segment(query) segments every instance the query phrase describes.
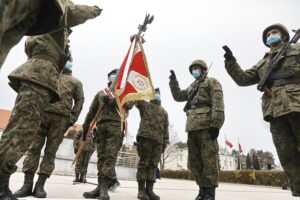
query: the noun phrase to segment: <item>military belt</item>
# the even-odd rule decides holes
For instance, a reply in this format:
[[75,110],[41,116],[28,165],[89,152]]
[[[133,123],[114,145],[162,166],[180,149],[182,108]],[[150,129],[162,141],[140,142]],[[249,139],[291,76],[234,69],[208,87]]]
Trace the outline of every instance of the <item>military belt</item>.
[[289,78],[291,79],[281,79],[275,80],[271,82],[270,88],[274,86],[281,86],[289,84],[296,84],[300,83],[300,82],[299,78],[291,78],[293,79]]
[[190,105],[190,110],[197,109],[198,108],[209,107],[211,106],[207,103],[200,103],[196,104]]

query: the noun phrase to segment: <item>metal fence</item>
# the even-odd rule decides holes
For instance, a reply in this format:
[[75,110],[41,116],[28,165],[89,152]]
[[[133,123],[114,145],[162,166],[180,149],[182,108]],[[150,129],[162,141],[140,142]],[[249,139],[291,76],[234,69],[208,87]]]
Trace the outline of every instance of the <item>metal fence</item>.
[[133,168],[137,168],[139,160],[139,156],[137,154],[125,152],[120,152],[118,153],[118,157],[117,164],[115,165],[119,166]]

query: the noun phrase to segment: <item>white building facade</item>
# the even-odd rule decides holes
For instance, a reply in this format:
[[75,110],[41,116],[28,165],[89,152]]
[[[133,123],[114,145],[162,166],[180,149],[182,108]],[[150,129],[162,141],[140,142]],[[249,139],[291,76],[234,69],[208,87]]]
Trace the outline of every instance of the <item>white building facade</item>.
[[[177,149],[177,152],[174,153],[174,157],[167,162],[166,161],[165,165],[164,169],[177,170],[187,170],[188,168],[188,150],[187,148],[185,149]],[[237,158],[234,156],[223,154],[219,153],[219,158],[220,170],[225,171],[237,170],[237,164],[238,166]]]

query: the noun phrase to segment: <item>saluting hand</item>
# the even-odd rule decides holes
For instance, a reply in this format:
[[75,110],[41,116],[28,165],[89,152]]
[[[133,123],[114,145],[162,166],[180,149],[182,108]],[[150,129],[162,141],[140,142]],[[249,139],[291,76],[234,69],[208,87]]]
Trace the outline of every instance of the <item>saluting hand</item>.
[[232,52],[228,46],[224,45],[222,48],[226,51],[225,52],[224,56],[225,60],[231,60],[236,61],[235,57],[234,57]]
[[176,76],[174,71],[172,70],[170,70],[171,75],[169,77],[170,80],[176,80]]

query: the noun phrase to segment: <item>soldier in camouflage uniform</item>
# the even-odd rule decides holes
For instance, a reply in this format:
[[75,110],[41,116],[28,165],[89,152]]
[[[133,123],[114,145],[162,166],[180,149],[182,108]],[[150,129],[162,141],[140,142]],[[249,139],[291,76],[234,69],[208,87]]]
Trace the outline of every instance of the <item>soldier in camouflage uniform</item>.
[[[99,197],[100,200],[109,200],[110,198],[108,191],[109,187],[115,180],[115,167],[117,159],[118,152],[122,145],[124,134],[121,128],[121,121],[117,104],[111,93],[110,93],[108,88],[105,88],[97,93],[94,98],[84,122],[83,129],[84,139],[90,124],[94,118],[99,107],[103,102],[105,105],[102,114],[96,123],[96,127],[97,127],[95,144],[97,149],[98,163],[97,162],[98,174],[98,186],[93,190],[89,192],[86,192],[82,195],[86,198],[95,198]],[[116,76],[118,70],[116,69],[111,71],[108,75],[108,81],[109,79],[108,87],[110,86],[113,80]]]
[[[41,123],[41,116],[48,102],[54,102],[60,100],[59,75],[65,64],[67,56],[68,30],[64,28],[58,31],[48,34],[30,37],[26,40],[25,51],[29,59],[22,65],[12,72],[9,76],[11,86],[18,94],[10,119],[0,141],[0,198],[16,199],[12,194],[8,186],[10,175],[15,172],[17,168],[14,164],[24,155],[37,133]],[[94,18],[100,14],[102,10],[97,7],[70,4],[68,8],[68,16],[65,21],[70,27],[78,25],[85,22],[86,20]]]
[[[82,84],[79,80],[72,76],[72,64],[68,61],[61,75],[61,91],[62,97],[61,101],[51,104],[46,107],[43,115],[42,116],[42,122],[38,133],[28,150],[27,155],[23,163],[23,172],[25,176],[24,184],[21,189],[16,192],[13,196],[22,197],[32,195],[38,198],[46,198],[46,193],[44,190],[44,186],[46,179],[50,177],[55,167],[55,156],[60,144],[63,140],[64,134],[68,129],[71,126],[76,122],[83,106],[84,98]],[[39,165],[40,156],[44,143],[45,145],[44,155],[39,168],[39,177],[34,189],[33,194],[32,191],[34,174],[37,170]]]
[[153,187],[156,180],[156,169],[158,164],[160,160],[161,155],[164,150],[169,142],[169,136],[168,125],[169,127],[168,115],[164,108],[161,105],[160,92],[158,87],[155,91],[155,99],[149,102],[143,101],[135,101],[135,105],[138,109],[140,113],[141,119],[139,128],[137,136],[137,148],[138,154],[140,158],[138,166],[137,174],[138,188],[138,194],[137,198],[143,200],[158,200],[161,198],[153,192]]
[[[87,170],[89,161],[92,155],[95,150],[95,147],[93,137],[92,135],[88,137],[87,136],[86,140],[84,148],[83,148],[79,157],[76,163],[75,170],[75,180],[74,178],[73,182],[81,182],[85,183],[87,182],[86,177]],[[79,149],[83,137],[82,130],[79,130],[74,136],[73,145],[74,149],[74,153],[77,154],[77,152]],[[95,130],[97,129],[93,129],[93,132],[97,131]]]
[[[270,129],[277,152],[282,166],[289,179],[293,196],[300,196],[300,143],[300,73],[300,46],[298,43],[290,46],[285,57],[279,65],[275,73],[268,82],[268,86],[271,92],[271,97],[264,93],[262,97],[262,109],[264,120],[270,123]],[[225,52],[225,66],[228,73],[239,86],[248,86],[256,84],[264,77],[272,59],[282,48],[289,39],[290,38],[287,28],[280,24],[274,24],[263,30],[262,38],[265,45],[270,48],[269,50],[259,62],[250,69],[244,71],[237,62],[231,51]],[[288,77],[282,77],[282,75],[291,70],[294,72]]]
[[72,1],[66,0],[2,0],[0,3],[0,70],[5,59],[11,48],[19,42],[25,34],[26,35],[31,36],[44,34],[57,31],[67,26],[73,26],[67,23],[72,23],[70,19],[74,17],[74,9],[75,7]]
[[169,83],[174,100],[180,102],[187,101],[187,104],[184,110],[187,116],[186,129],[188,133],[188,162],[191,170],[199,187],[199,193],[195,200],[215,200],[215,189],[218,185],[219,172],[218,159],[218,150],[219,150],[217,138],[224,121],[224,108],[222,87],[218,81],[214,78],[206,77],[207,69],[206,63],[202,60],[195,60],[189,67],[190,72],[196,80],[185,90],[181,90],[173,70],[171,70],[170,83]]

